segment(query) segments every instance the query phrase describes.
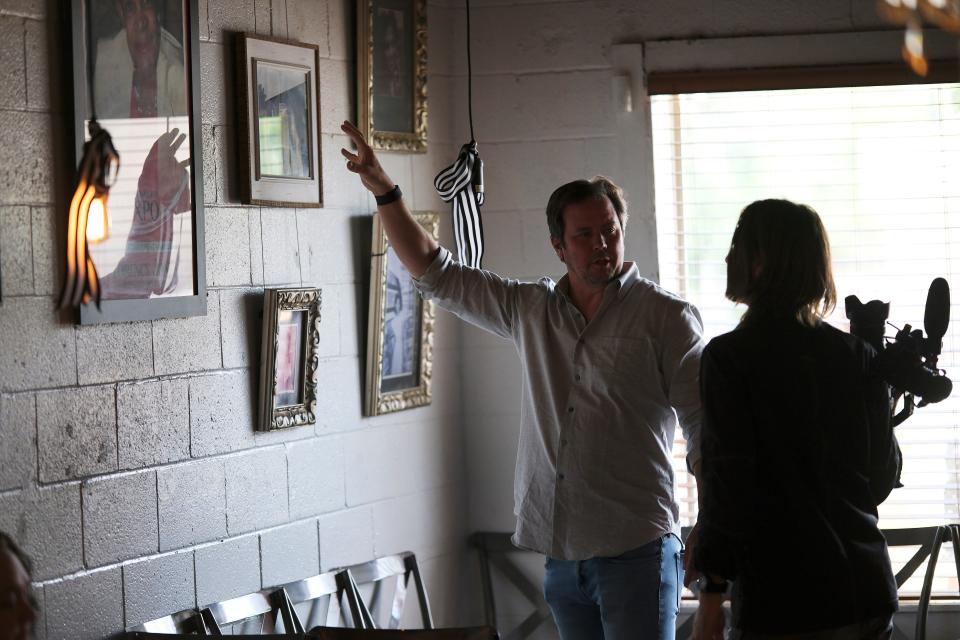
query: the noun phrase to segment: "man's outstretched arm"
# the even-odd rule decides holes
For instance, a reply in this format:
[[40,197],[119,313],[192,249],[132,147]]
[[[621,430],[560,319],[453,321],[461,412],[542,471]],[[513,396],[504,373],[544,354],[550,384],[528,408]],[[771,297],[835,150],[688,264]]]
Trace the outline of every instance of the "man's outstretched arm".
[[[439,245],[420,225],[407,208],[402,198],[387,204],[377,206],[388,239],[398,257],[414,278],[421,278],[439,252]],[[356,154],[341,148],[342,155],[346,158],[348,170],[358,174],[364,186],[375,196],[383,196],[394,188],[395,184],[386,173],[361,133],[352,123],[346,121],[340,126],[357,147]]]

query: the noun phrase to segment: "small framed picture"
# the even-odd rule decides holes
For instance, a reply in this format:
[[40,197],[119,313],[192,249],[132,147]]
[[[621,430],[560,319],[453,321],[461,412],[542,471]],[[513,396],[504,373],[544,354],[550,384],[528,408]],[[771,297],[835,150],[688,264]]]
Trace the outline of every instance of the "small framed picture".
[[315,288],[292,288],[288,289],[266,289],[264,295],[264,322],[262,340],[260,388],[261,397],[258,430],[265,431],[316,423],[317,378],[321,296],[320,290]]
[[359,126],[374,149],[426,152],[427,144],[427,33],[426,0],[359,0],[358,5],[358,116]]
[[319,115],[318,46],[287,42],[251,34],[240,34],[239,38],[237,67],[240,78],[238,93],[240,100],[241,199],[244,203],[274,206],[322,207],[322,191],[319,137]]
[[[416,289],[411,275],[399,260],[386,238],[379,215],[375,213],[373,221],[370,300],[369,309],[365,409],[367,415],[373,416],[431,404],[432,353],[435,311],[433,302],[423,300]],[[438,234],[439,215],[432,212],[419,212],[414,214],[420,224],[436,239]]]

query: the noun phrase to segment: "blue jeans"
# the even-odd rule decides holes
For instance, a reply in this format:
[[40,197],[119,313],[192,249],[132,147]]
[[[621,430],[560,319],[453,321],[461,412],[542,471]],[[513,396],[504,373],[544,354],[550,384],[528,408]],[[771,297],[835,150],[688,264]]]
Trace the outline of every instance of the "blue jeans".
[[642,638],[646,640],[674,640],[683,576],[683,553],[681,541],[674,534],[668,534],[636,549],[615,557],[604,557],[578,561],[547,559],[544,586],[545,597],[558,627],[562,640],[620,640]]

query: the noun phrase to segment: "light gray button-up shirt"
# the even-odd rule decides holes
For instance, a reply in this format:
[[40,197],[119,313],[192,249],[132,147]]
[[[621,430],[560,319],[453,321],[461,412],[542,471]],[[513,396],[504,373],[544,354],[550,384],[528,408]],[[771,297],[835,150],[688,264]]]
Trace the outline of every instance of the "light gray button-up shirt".
[[688,465],[699,461],[700,400],[698,383],[700,354],[703,348],[702,323],[697,309],[640,276],[635,264],[627,263],[622,274],[607,286],[602,304],[589,324],[570,299],[567,275],[557,283],[546,277],[535,283],[525,283],[461,265],[443,248],[417,284],[423,295],[472,324],[514,342],[522,363],[522,415],[514,494],[517,523],[514,544],[556,558],[571,560],[620,555],[677,529],[678,507],[675,501],[671,451],[678,419],[688,444]]

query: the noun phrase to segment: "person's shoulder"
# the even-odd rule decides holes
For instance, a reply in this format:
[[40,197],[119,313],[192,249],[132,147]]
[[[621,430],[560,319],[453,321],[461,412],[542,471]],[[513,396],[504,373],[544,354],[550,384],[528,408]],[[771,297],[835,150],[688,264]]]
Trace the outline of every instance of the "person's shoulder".
[[674,292],[668,290],[657,283],[641,276],[637,276],[636,280],[631,289],[631,294],[639,298],[646,304],[653,304],[657,305],[680,312],[686,309],[695,309],[694,305]]
[[129,58],[129,48],[126,39],[126,34],[122,28],[118,32],[100,39],[97,42],[97,55],[98,59],[111,59],[119,55],[123,55]]

